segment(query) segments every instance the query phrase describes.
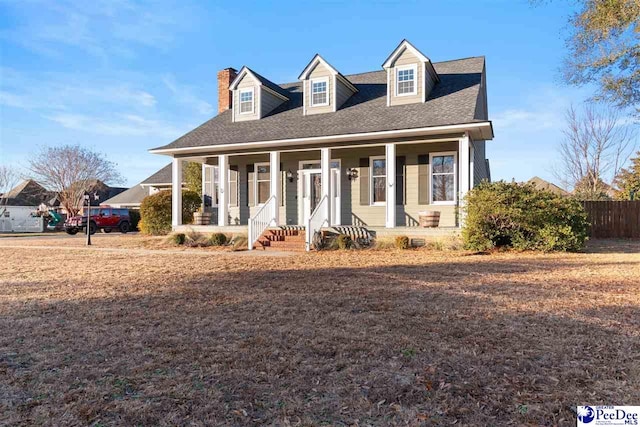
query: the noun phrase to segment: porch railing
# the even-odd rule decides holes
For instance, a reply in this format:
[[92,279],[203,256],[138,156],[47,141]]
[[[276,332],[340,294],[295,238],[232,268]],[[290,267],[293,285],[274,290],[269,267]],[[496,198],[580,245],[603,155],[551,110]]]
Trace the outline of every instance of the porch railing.
[[325,195],[318,204],[315,209],[310,216],[306,225],[306,250],[309,251],[311,250],[311,245],[313,241],[315,234],[320,231],[325,224],[329,225],[328,224],[328,218],[329,198]]
[[276,201],[276,196],[271,196],[259,209],[254,216],[249,219],[248,226],[248,249],[252,250],[255,244],[259,238],[272,223],[275,219],[273,213]]

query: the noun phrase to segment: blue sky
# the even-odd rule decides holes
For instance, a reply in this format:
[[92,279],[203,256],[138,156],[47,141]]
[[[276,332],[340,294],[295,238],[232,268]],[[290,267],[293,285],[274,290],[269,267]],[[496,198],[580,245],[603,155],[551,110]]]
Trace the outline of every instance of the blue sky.
[[592,92],[560,84],[559,75],[571,2],[550,2],[534,8],[525,0],[421,2],[276,2],[96,1],[0,1],[0,162],[24,168],[30,154],[42,146],[79,143],[106,154],[118,167],[130,187],[169,162],[167,157],[149,154],[146,150],[168,143],[215,115],[217,106],[216,74],[221,68],[247,65],[278,83],[294,81],[315,53],[320,53],[344,74],[381,69],[382,62],[404,37],[409,40],[435,62],[478,55],[486,55],[489,110],[496,136],[488,145],[493,179],[524,180],[536,175],[552,180],[551,166],[561,134],[566,106],[584,101]]

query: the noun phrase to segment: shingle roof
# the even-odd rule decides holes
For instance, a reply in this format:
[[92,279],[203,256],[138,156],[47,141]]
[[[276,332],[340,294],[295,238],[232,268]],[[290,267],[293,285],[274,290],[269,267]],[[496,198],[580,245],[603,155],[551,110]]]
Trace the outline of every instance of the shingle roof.
[[[140,184],[145,185],[149,185],[172,184],[172,166],[173,165],[169,164],[164,167],[140,183]],[[183,173],[183,182],[184,180],[184,173],[185,171],[183,167],[182,171]]]
[[272,82],[258,73],[248,67],[246,67],[262,84],[275,92],[280,94],[288,98],[288,94],[283,88]]
[[149,185],[158,184],[166,184],[172,182],[172,165],[168,164],[158,171],[152,175],[141,182],[141,184]]
[[107,205],[114,205],[118,204],[120,205],[124,204],[128,205],[133,204],[140,204],[144,198],[150,193],[139,184],[138,184],[125,191],[101,203]]
[[46,190],[42,185],[31,179],[27,179],[22,182],[12,189],[2,195],[3,204],[18,206],[36,206],[42,203],[52,205],[55,201],[55,192]]
[[386,71],[382,70],[345,76],[359,89],[337,112],[304,116],[302,112],[302,82],[280,85],[290,100],[284,103],[267,116],[259,120],[237,122],[233,123],[231,119],[232,112],[227,110],[169,144],[157,149],[171,149],[226,144],[372,132],[469,123],[489,120],[482,108],[475,108],[480,99],[480,85],[485,62],[484,57],[474,57],[433,64],[441,80],[433,88],[426,102],[396,106],[386,106],[387,84]]
[[538,189],[550,191],[554,193],[559,195],[566,196],[570,194],[570,193],[555,184],[552,183],[536,176],[527,181],[527,183],[532,184]]

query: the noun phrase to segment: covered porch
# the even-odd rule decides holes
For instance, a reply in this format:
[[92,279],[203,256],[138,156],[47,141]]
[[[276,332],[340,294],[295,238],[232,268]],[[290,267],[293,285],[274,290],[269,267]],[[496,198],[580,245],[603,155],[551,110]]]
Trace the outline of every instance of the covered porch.
[[[350,226],[389,231],[399,228],[417,236],[432,233],[419,228],[419,213],[426,210],[440,212],[440,228],[447,233],[457,230],[461,221],[459,210],[461,200],[477,179],[474,173],[474,144],[468,133],[424,138],[407,138],[376,142],[353,142],[328,146],[304,146],[273,151],[227,149],[221,152],[173,158],[173,180],[182,175],[184,161],[196,161],[203,164],[203,207],[212,214],[211,225],[188,226],[203,231],[247,232],[250,248],[268,227],[297,226],[306,233],[305,241],[309,244],[314,233],[326,227],[339,226]],[[172,225],[175,230],[182,229],[180,184],[173,182],[173,194]]]

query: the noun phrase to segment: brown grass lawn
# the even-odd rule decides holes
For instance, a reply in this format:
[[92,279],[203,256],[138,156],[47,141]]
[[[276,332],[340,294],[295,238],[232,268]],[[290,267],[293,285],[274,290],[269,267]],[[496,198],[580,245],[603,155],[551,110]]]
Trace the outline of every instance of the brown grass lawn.
[[[588,254],[517,254],[471,255],[459,252],[375,251],[298,254],[290,257],[236,256],[231,252],[211,251],[201,256],[186,252],[112,253],[80,249],[41,249],[39,245],[75,246],[81,239],[0,239],[0,425],[452,425],[576,425],[571,407],[581,404],[640,404],[640,243],[602,242]],[[145,245],[143,237],[97,237],[96,247],[113,246],[123,248]],[[10,248],[6,245],[35,245],[31,248]]]

